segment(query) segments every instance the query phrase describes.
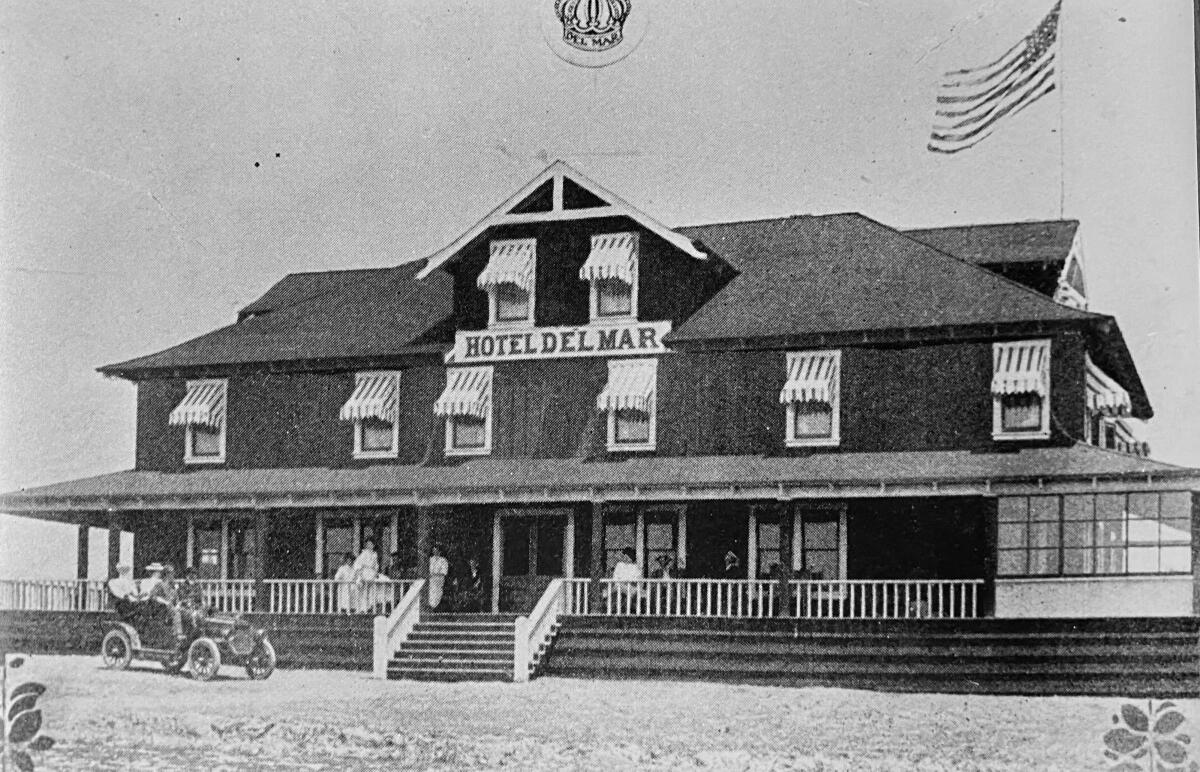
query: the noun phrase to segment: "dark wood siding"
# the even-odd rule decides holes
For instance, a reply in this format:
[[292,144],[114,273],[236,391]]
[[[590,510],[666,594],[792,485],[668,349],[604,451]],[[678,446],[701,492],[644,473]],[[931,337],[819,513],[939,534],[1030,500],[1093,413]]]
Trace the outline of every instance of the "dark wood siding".
[[186,383],[183,379],[139,381],[137,385],[137,405],[135,467],[140,470],[172,472],[183,469],[184,429],[168,425],[169,412],[182,400],[186,393]]
[[605,444],[605,427],[595,406],[597,396],[607,382],[607,362],[599,357],[519,362],[495,366],[493,385],[493,456],[505,458],[523,457],[542,458],[587,456]]

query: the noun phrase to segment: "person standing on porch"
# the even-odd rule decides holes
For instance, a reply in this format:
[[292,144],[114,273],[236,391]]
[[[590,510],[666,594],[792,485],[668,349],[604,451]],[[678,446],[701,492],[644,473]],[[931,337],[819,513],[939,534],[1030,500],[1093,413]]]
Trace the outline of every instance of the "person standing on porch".
[[344,553],[341,564],[334,576],[337,597],[336,602],[337,611],[341,613],[350,613],[353,609],[352,594],[354,578],[353,556],[349,553]]
[[378,557],[373,539],[366,539],[358,556],[353,565],[353,573],[357,591],[357,607],[360,612],[368,612],[374,594],[372,591],[374,582],[378,574],[379,568]]
[[449,564],[440,546],[434,544],[429,561],[429,604],[432,609],[436,609],[441,604],[446,577],[449,572]]

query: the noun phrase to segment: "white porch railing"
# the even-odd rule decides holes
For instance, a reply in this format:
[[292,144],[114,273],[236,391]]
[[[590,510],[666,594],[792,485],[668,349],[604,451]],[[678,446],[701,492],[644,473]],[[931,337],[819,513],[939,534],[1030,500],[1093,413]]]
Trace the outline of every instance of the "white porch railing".
[[780,588],[779,582],[764,580],[690,579],[647,579],[630,581],[602,579],[600,583],[605,615],[643,616],[704,617],[740,618],[773,616],[776,595]]
[[374,620],[373,639],[373,674],[375,678],[386,679],[388,662],[408,636],[420,618],[421,604],[421,597],[426,580],[411,581],[407,590],[388,616],[376,616]]
[[527,616],[518,617],[515,622],[514,651],[514,682],[526,682],[553,637],[560,617],[569,614],[586,614],[589,606],[589,579],[567,579],[559,578],[551,581],[532,612]]
[[[955,619],[974,618],[980,616],[980,592],[984,579],[926,580],[792,580],[788,586],[791,617],[822,619]],[[587,608],[587,586],[572,588],[583,600],[566,613],[580,614],[597,613],[613,616],[645,616],[747,618],[777,616],[785,594],[781,582],[773,580],[678,579],[648,579],[627,581],[604,579],[600,581],[603,608],[594,613]]]
[[203,606],[216,612],[229,613],[244,613],[254,611],[256,590],[254,579],[234,579],[230,580],[206,579],[196,581],[199,586]]
[[960,619],[979,617],[979,591],[984,583],[983,579],[930,580],[899,580],[796,580],[792,582],[793,609],[796,616],[809,618],[834,619]]
[[101,611],[107,608],[106,580],[19,580],[0,580],[0,610],[61,611]]
[[406,594],[415,580],[373,580],[362,584],[329,580],[291,580],[273,579],[264,581],[264,588],[267,593],[270,613],[286,614],[389,613]]

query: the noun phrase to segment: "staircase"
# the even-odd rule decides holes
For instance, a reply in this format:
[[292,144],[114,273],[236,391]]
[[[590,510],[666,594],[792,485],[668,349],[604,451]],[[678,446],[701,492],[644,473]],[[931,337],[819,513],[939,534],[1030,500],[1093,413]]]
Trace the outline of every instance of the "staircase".
[[423,616],[388,664],[387,674],[389,679],[400,679],[434,681],[512,681],[514,670],[514,634],[515,614],[442,613]]
[[956,693],[1106,695],[1168,697],[1200,697],[1200,618],[1156,619],[1003,620],[835,621],[767,619],[730,620],[565,616],[542,670],[545,675],[590,678],[690,679],[800,686],[816,685],[884,690]]

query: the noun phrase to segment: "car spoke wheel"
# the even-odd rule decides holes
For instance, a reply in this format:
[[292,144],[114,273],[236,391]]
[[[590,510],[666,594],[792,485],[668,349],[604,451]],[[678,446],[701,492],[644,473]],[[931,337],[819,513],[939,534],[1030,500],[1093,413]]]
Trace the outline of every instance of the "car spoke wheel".
[[270,641],[264,638],[256,644],[247,661],[246,668],[247,675],[253,680],[264,680],[272,674],[276,664],[276,654]]
[[215,676],[220,668],[221,660],[220,652],[216,643],[208,638],[199,638],[190,645],[187,657],[188,666],[194,678],[203,681],[209,680]]
[[132,644],[126,633],[121,630],[111,630],[105,636],[102,643],[102,658],[106,668],[122,670],[127,668],[132,660],[133,656]]

